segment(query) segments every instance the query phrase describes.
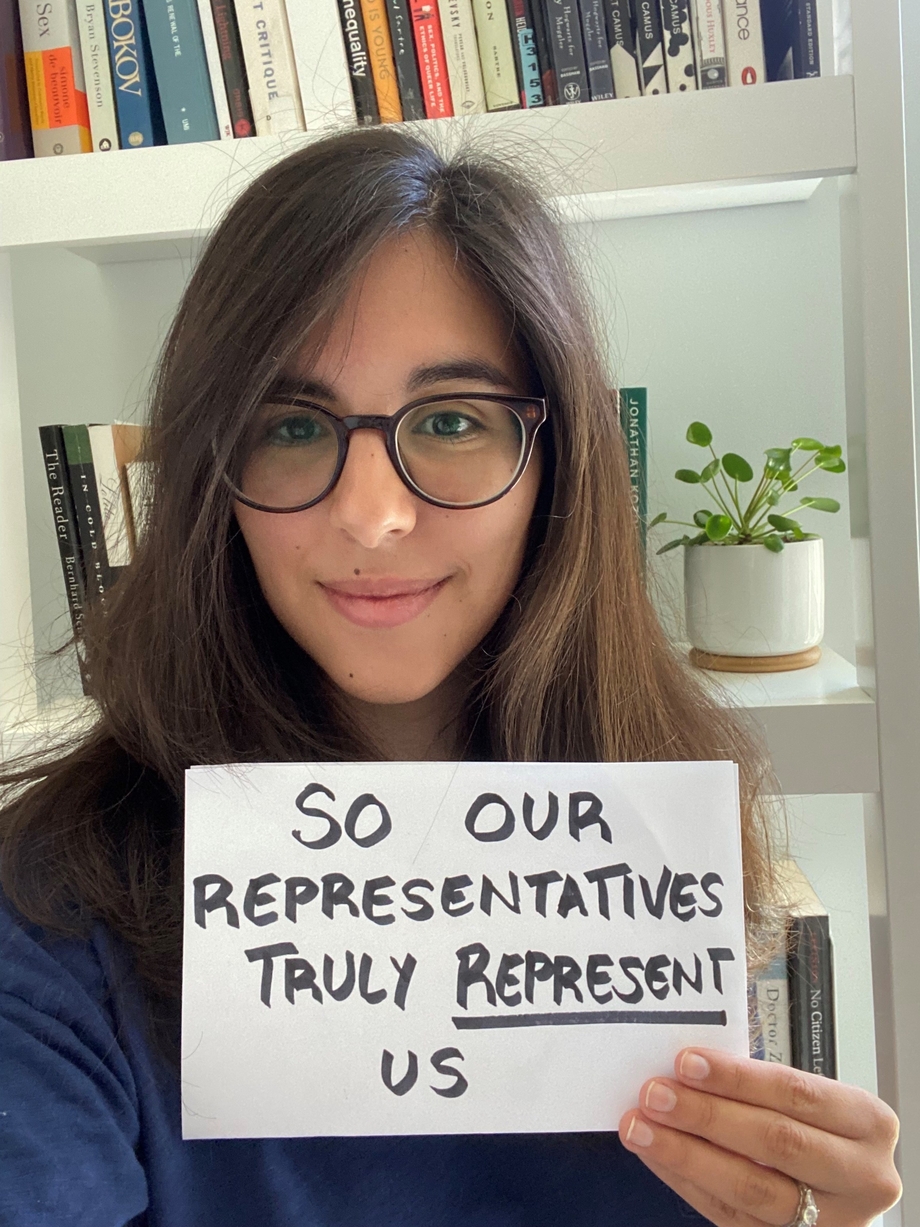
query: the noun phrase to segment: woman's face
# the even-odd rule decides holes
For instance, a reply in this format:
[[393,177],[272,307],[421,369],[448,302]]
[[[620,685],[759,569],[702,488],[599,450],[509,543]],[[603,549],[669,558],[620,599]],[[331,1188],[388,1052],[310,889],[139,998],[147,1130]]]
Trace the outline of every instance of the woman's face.
[[[285,629],[342,691],[366,703],[410,703],[437,688],[475,648],[498,618],[518,579],[541,474],[539,448],[516,486],[499,501],[477,509],[452,510],[429,505],[410,492],[393,468],[381,432],[362,429],[351,433],[347,460],[336,486],[319,504],[295,514],[271,514],[236,503],[236,514],[266,600]],[[376,254],[354,288],[319,355],[293,363],[284,375],[311,384],[310,398],[338,415],[391,415],[410,400],[453,391],[531,394],[521,357],[512,341],[510,327],[495,303],[456,266],[446,248],[421,231],[391,240]],[[449,370],[466,363],[469,374]]]

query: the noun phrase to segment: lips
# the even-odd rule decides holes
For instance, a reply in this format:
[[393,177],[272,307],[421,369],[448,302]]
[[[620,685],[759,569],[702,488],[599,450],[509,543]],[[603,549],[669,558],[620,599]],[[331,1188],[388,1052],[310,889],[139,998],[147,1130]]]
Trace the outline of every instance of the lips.
[[399,626],[417,617],[428,608],[448,581],[449,577],[437,581],[394,579],[343,580],[319,585],[334,609],[353,624],[367,628],[386,628]]

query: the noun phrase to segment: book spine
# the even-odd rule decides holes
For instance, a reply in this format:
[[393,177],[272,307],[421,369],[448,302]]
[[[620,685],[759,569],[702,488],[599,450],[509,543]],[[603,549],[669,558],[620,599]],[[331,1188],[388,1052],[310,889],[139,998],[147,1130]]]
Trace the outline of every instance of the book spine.
[[529,0],[508,0],[507,4],[512,33],[512,40],[515,56],[515,65],[520,89],[521,105],[526,108],[537,107],[544,105],[541,74],[536,45],[536,40]]
[[225,92],[234,136],[239,139],[255,135],[255,122],[249,98],[248,83],[235,9],[231,0],[210,0],[221,65]]
[[395,64],[386,11],[385,0],[360,0],[363,17],[368,40],[371,68],[381,123],[401,122],[403,118],[396,74]]
[[697,59],[698,84],[700,89],[721,88],[727,86],[727,71],[722,6],[722,0],[690,0]]
[[533,26],[535,43],[544,105],[549,106],[558,104],[558,95],[543,7],[541,0],[528,0]]
[[793,1063],[796,1068],[831,1078],[837,1078],[833,985],[833,960],[828,917],[824,915],[793,916],[790,926],[790,950],[788,964],[789,1005]]
[[484,89],[478,53],[471,0],[438,0],[453,110],[455,115],[482,113],[486,110]]
[[188,143],[219,139],[220,135],[212,96],[203,40],[195,0],[142,0],[167,140],[169,144]]
[[657,0],[632,0],[635,21],[637,54],[640,68],[640,80],[644,96],[669,92],[664,65],[664,50],[660,16]]
[[504,0],[473,0],[473,9],[486,104],[488,111],[516,109],[521,106],[520,94],[515,63],[514,45],[509,16]]
[[112,425],[89,425],[88,432],[101,514],[102,528],[110,574],[113,579],[131,562],[131,538],[128,515],[123,496],[121,472],[116,456]]
[[211,97],[215,112],[219,133],[221,139],[233,139],[234,133],[222,72],[220,52],[218,45],[214,19],[209,0],[197,0],[199,21],[207,65]]
[[646,536],[647,514],[648,462],[647,388],[642,387],[619,388],[618,401],[620,426],[625,441],[632,503],[639,527],[641,541],[644,549]]
[[605,14],[615,98],[639,97],[642,93],[636,50],[635,34],[629,0],[606,0]]
[[257,135],[275,135],[283,132],[304,130],[305,122],[301,103],[290,34],[283,0],[234,0],[249,89],[249,94]]
[[102,526],[102,511],[97,489],[88,430],[86,426],[66,426],[62,427],[70,488],[72,495],[81,553],[84,565],[86,601],[104,600],[106,592],[110,585],[110,577]]
[[690,0],[661,0],[661,7],[665,54],[665,64],[670,93],[693,91],[697,90],[697,80],[690,11]]
[[119,141],[121,149],[134,149],[163,143],[165,137],[146,29],[138,0],[106,0],[105,11],[106,27],[118,123]]
[[[358,9],[358,0],[347,6],[338,0],[287,0],[286,11],[305,127],[311,132],[363,122],[357,114],[353,93],[350,66],[350,53],[342,16],[343,8]],[[369,63],[365,73],[370,77]]]
[[792,1062],[787,965],[787,959],[784,952],[771,962],[757,977],[755,983],[757,1012],[763,1041],[763,1057],[766,1061],[791,1066]]
[[579,7],[587,73],[591,100],[608,100],[614,98],[614,90],[609,46],[607,39],[603,6],[603,0],[579,0]]
[[337,0],[338,9],[345,43],[347,65],[357,124],[365,126],[376,124],[380,118],[371,67],[368,43],[359,0]]
[[81,52],[92,140],[94,151],[103,152],[119,148],[116,110],[105,28],[105,19],[99,0],[77,0],[77,11]]
[[453,115],[452,102],[439,13],[434,0],[409,0],[409,4],[423,96],[427,118],[449,117]]
[[420,120],[426,118],[425,109],[417,63],[412,28],[412,22],[407,0],[386,0],[386,4],[400,96],[404,120]]
[[758,0],[723,0],[724,31],[729,86],[753,85],[765,82],[766,73],[762,27]]
[[0,161],[20,159],[34,156],[18,0],[0,0]]
[[588,77],[582,42],[580,18],[576,0],[543,0],[545,11],[550,48],[560,101],[573,104],[590,101]]
[[73,501],[69,483],[62,428],[58,426],[41,426],[39,431],[65,590],[74,638],[80,640],[83,630],[85,588],[84,573]]
[[37,157],[93,151],[79,40],[78,26],[74,0],[20,0],[21,30],[34,153]]
[[817,77],[821,76],[818,24],[817,0],[796,0],[795,7],[797,11],[793,34],[793,55],[794,75],[796,79]]

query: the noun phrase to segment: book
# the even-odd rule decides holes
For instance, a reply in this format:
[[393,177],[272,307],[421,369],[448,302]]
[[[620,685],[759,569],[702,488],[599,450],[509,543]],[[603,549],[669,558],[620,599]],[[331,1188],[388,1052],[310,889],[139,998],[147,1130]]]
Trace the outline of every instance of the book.
[[336,0],[345,44],[347,67],[357,123],[364,126],[378,123],[380,118],[371,68],[367,38],[359,0]]
[[21,29],[17,0],[0,0],[0,161],[20,159],[34,156]]
[[454,115],[485,113],[485,97],[474,23],[471,0],[438,0],[440,18]]
[[140,444],[141,428],[127,423],[108,425],[88,425],[88,431],[102,519],[102,528],[110,577],[113,581],[130,563],[133,555],[132,528],[128,501],[130,497],[124,472],[126,463],[136,457]]
[[544,104],[548,106],[558,104],[558,94],[552,61],[543,5],[541,0],[528,0],[532,19],[537,58],[539,67]]
[[632,503],[639,527],[643,548],[645,543],[647,519],[648,453],[647,387],[623,387],[616,392],[619,421],[626,446]]
[[435,0],[409,0],[409,4],[426,116],[430,119],[453,116],[452,102],[439,13]]
[[629,0],[605,0],[605,14],[615,98],[641,97],[642,92],[636,51],[635,34]]
[[786,952],[782,951],[770,964],[759,973],[754,982],[757,1012],[762,1040],[764,1061],[792,1066],[787,959]]
[[220,139],[234,139],[234,134],[226,90],[224,84],[220,50],[218,44],[214,18],[209,0],[197,0],[199,22],[204,48],[211,93]]
[[63,430],[60,425],[39,426],[39,432],[46,476],[51,501],[52,515],[64,582],[64,586],[74,639],[79,641],[83,631],[85,592],[85,580],[73,499],[70,486],[64,446]]
[[508,9],[512,30],[512,44],[515,55],[515,63],[520,89],[521,105],[526,108],[544,106],[544,98],[541,66],[539,59],[531,0],[508,0]]
[[173,144],[215,140],[220,138],[196,0],[142,0],[167,142]]
[[93,151],[75,4],[73,0],[20,0],[21,31],[34,154],[38,157]]
[[607,39],[604,11],[604,0],[579,0],[579,8],[584,52],[588,79],[590,100],[608,100],[614,98],[614,89],[609,45]]
[[820,59],[818,9],[818,0],[797,0],[798,18],[795,32],[797,36],[793,46],[794,74],[797,79],[819,77],[821,73]]
[[758,0],[723,0],[723,15],[728,81],[729,86],[762,84],[766,78],[762,25]]
[[690,8],[691,0],[661,0],[661,10],[665,57],[665,63],[669,92],[673,93],[697,90],[697,72],[693,41]]
[[820,57],[818,33],[817,0],[776,0],[761,7],[761,16],[767,81],[773,81],[820,76]]
[[77,12],[81,52],[93,149],[97,152],[104,152],[119,148],[117,120],[103,9],[100,0],[77,0]]
[[138,0],[110,0],[105,7],[106,30],[115,97],[120,149],[135,149],[165,143],[165,134],[145,23]]
[[664,62],[664,49],[660,13],[657,0],[632,0],[636,35],[636,48],[643,95],[654,95],[668,92],[668,88]]
[[542,0],[545,6],[544,10],[554,72],[560,102],[573,104],[590,101],[590,89],[582,40],[580,15],[577,0]]
[[360,0],[367,35],[371,68],[380,119],[382,123],[399,122],[403,119],[394,59],[385,4],[385,0]]
[[111,583],[103,529],[102,511],[98,493],[88,429],[85,425],[63,425],[62,430],[69,482],[72,497],[81,555],[83,561],[85,599],[88,604],[103,599]]
[[[496,111],[520,108],[521,104],[510,19],[505,0],[472,0],[487,111]],[[543,0],[535,0],[539,5]]]
[[[354,81],[351,75],[349,47],[344,24],[361,10],[356,0],[351,4],[343,4],[342,0],[286,0],[287,21],[293,53],[302,111],[306,130],[315,131],[366,122],[357,115],[353,92]],[[346,9],[350,11],[350,16],[342,18]],[[368,52],[365,38],[364,51]]]
[[426,117],[416,56],[411,17],[407,0],[386,0],[386,4],[401,104],[405,120],[420,120]]
[[236,15],[232,0],[211,0],[211,7],[227,102],[234,137],[239,139],[255,135],[255,122],[249,98],[248,83]]
[[794,862],[784,862],[782,866],[783,885],[790,904],[790,913],[787,967],[792,1064],[799,1069],[832,1078],[837,1078],[834,994],[833,953],[829,917],[805,875]]
[[284,0],[235,0],[235,10],[249,89],[249,96],[257,135],[276,135],[283,132],[304,130],[305,123]]
[[721,88],[727,85],[727,71],[722,6],[722,0],[691,0],[691,12],[697,60],[698,85],[700,89]]

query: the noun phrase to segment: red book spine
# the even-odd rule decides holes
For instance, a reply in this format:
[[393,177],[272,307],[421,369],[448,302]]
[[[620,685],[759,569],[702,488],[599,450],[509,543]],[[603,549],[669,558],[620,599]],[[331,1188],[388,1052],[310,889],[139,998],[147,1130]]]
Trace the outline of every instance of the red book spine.
[[452,104],[440,18],[436,0],[408,0],[412,22],[426,116],[430,118],[450,117],[454,114]]

